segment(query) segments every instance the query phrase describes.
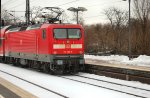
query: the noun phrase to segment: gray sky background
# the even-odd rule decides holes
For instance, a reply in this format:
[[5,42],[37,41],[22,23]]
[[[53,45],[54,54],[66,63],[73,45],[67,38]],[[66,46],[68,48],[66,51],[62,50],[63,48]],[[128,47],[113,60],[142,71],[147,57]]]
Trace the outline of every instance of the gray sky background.
[[[72,18],[72,12],[68,11],[67,12],[67,8],[72,7],[83,7],[87,8],[88,11],[84,12],[83,17],[85,21],[86,24],[103,23],[109,22],[108,21],[105,15],[103,14],[104,10],[110,7],[117,7],[124,10],[128,10],[128,0],[127,1],[117,0],[30,0],[30,7],[32,8],[33,6],[50,7],[59,7],[65,10],[66,14],[70,17],[68,18]],[[26,0],[1,0],[1,4],[5,9],[10,10],[21,11],[25,11],[25,6]],[[24,16],[24,13],[22,12],[16,12],[15,15],[18,16]]]

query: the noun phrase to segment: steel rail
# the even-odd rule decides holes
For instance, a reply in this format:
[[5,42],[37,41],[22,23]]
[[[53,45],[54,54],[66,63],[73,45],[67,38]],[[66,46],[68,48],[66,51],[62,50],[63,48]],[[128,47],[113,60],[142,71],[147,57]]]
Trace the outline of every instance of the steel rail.
[[74,75],[76,76],[89,79],[99,81],[108,83],[122,86],[133,88],[141,90],[148,91],[150,92],[150,90],[142,88],[131,86],[123,84],[112,82],[104,80],[98,79],[93,78],[79,75]]
[[95,84],[90,83],[81,81],[79,80],[69,78],[62,76],[56,76],[59,77],[69,80],[77,82],[86,84],[97,87],[106,89],[118,92],[130,95],[141,98],[148,98],[150,97],[146,97],[134,94],[126,92],[120,90],[112,89],[114,88],[109,88],[104,86],[100,86]]
[[0,70],[0,72],[1,72],[14,77],[21,80],[36,86],[43,89],[53,93],[60,96],[64,98],[70,98],[64,95],[49,89],[34,83],[24,79],[17,76],[4,71]]

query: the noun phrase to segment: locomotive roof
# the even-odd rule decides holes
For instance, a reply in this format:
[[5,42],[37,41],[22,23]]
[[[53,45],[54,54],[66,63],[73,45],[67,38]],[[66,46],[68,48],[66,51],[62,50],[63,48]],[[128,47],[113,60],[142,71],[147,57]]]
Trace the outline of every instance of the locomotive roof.
[[18,27],[14,25],[6,25],[8,26],[4,26],[0,29],[4,31],[5,31],[9,30],[13,28],[14,28]]
[[82,26],[78,24],[44,24],[40,27],[43,28],[48,28],[46,27],[57,28],[65,27],[68,28],[66,27],[71,28],[81,28]]
[[28,30],[36,29],[43,28],[82,28],[82,26],[78,24],[34,24],[36,25],[22,26],[10,26],[12,27],[8,29],[10,33],[11,32],[19,31]]

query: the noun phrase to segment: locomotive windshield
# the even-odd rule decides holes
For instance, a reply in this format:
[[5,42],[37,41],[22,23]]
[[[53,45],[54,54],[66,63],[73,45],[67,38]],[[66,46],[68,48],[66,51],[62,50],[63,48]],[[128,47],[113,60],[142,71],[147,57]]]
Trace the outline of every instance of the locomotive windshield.
[[67,30],[65,29],[54,29],[54,38],[59,38],[57,39],[61,38],[59,39],[63,38],[67,38]]
[[74,39],[78,39],[82,36],[81,35],[80,29],[54,29],[54,38],[60,39],[65,38]]

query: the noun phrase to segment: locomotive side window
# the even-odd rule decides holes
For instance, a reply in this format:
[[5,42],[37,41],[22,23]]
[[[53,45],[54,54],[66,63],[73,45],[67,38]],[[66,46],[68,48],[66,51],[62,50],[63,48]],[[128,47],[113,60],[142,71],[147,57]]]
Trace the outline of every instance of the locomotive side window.
[[63,39],[63,38],[67,38],[67,29],[54,29],[54,38]]
[[46,29],[43,29],[42,32],[42,39],[46,39]]

